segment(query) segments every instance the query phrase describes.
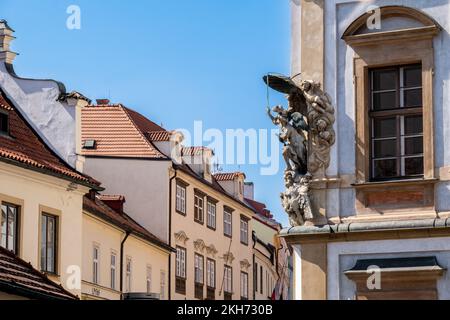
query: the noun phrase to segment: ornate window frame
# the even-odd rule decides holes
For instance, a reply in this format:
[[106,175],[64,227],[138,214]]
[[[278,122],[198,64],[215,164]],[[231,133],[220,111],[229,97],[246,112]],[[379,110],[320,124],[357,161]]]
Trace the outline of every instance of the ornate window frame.
[[[367,13],[358,18],[347,28],[342,38],[355,51],[353,60],[356,115],[356,168],[355,173],[356,183],[352,185],[356,190],[356,207],[358,214],[373,212],[372,208],[376,208],[375,212],[381,212],[410,207],[424,207],[434,210],[434,185],[437,180],[435,176],[434,135],[433,86],[434,66],[434,52],[433,39],[440,32],[441,28],[434,20],[416,9],[398,6],[388,6],[380,9],[382,18],[403,17],[420,22],[424,26],[390,31],[382,31],[359,34],[358,30],[362,29],[371,13]],[[374,68],[413,64],[422,63],[423,99],[424,169],[424,178],[413,180],[400,180],[381,182],[371,182],[370,165],[369,84],[369,69]],[[389,201],[383,201],[387,196]]]

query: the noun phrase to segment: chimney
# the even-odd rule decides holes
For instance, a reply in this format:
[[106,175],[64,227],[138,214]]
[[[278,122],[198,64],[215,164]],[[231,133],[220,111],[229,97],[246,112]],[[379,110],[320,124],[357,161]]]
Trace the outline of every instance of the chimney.
[[101,195],[100,194],[99,199],[103,202],[109,207],[115,211],[121,214],[123,213],[123,208],[126,201],[124,196],[120,195]]
[[254,183],[252,182],[244,182],[244,197],[251,200],[254,200]]
[[110,100],[108,99],[96,99],[97,106],[98,105],[108,105],[110,104]]
[[14,59],[17,55],[17,53],[10,51],[10,42],[16,38],[13,36],[14,30],[9,27],[7,21],[3,20],[0,20],[0,61],[4,61],[7,64],[12,64]]

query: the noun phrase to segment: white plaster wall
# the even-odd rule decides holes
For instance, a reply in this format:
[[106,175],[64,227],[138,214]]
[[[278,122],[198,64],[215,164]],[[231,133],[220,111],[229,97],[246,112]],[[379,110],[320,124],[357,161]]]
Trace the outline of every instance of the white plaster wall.
[[21,79],[13,76],[7,71],[3,60],[0,60],[0,85],[10,99],[47,144],[63,159],[72,166],[75,167],[76,158],[75,135],[76,130],[75,123],[75,107],[71,107],[65,102],[56,101],[61,93],[59,88],[57,82],[50,80],[37,80]]
[[[443,268],[449,270],[450,266],[450,244],[447,238],[425,238],[423,239],[391,240],[332,243],[328,245],[328,274],[327,283],[328,299],[333,300],[345,300],[354,299],[356,289],[354,283],[347,278],[343,273],[355,266],[357,260],[362,259],[412,257],[436,256],[439,263]],[[450,299],[450,275],[448,270],[438,282],[438,291],[439,299],[444,300]],[[296,267],[296,277],[300,276]]]
[[102,182],[102,186],[106,189],[103,193],[108,194],[125,195],[126,201],[123,210],[151,232],[163,240],[168,241],[168,230],[169,222],[168,218],[169,186],[169,167],[172,162],[166,161],[154,161],[134,159],[92,158],[86,158],[84,166],[84,172],[89,175],[95,176],[95,178]]

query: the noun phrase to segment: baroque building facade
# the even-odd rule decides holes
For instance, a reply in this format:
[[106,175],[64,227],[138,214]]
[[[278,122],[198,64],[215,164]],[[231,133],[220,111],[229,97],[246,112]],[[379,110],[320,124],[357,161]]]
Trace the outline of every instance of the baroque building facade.
[[335,110],[335,124],[336,142],[330,149],[330,162],[325,174],[319,181],[312,181],[313,191],[312,202],[320,200],[319,209],[315,213],[320,219],[282,231],[282,236],[294,247],[294,299],[449,299],[450,291],[447,287],[450,249],[448,220],[450,209],[449,197],[450,159],[447,146],[450,136],[447,131],[449,115],[449,96],[450,2],[446,0],[410,1],[380,0],[371,2],[338,0],[291,1],[292,17],[292,76],[321,83],[323,88],[329,95]]

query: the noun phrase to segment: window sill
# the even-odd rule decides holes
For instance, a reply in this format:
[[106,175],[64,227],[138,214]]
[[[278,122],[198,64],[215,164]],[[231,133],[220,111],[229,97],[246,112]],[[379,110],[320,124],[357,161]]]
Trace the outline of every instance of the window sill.
[[182,216],[186,216],[186,213],[184,213],[178,210],[176,210],[176,214],[177,213]]
[[369,189],[373,188],[394,187],[400,187],[412,185],[418,185],[435,184],[440,180],[436,178],[419,178],[417,179],[408,179],[396,180],[382,181],[378,181],[350,184],[356,189]]

